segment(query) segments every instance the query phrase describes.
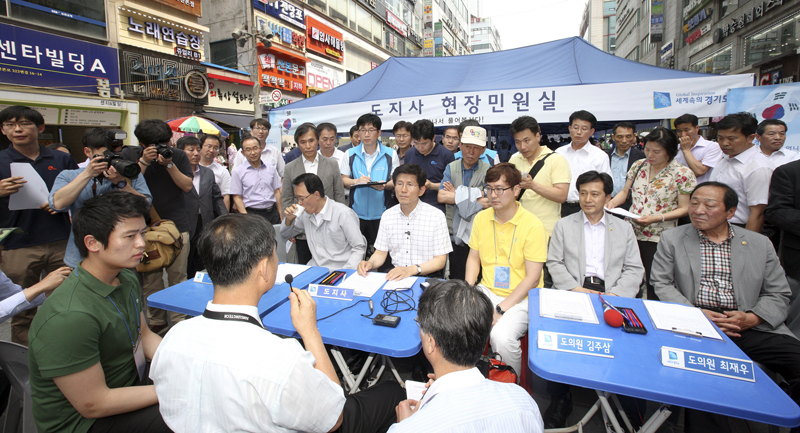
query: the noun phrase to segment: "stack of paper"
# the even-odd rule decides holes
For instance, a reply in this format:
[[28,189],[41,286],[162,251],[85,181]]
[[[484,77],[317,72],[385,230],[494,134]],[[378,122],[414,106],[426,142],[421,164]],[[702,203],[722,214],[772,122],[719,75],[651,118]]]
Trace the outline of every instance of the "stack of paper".
[[279,283],[284,281],[285,275],[292,275],[293,278],[295,278],[299,275],[305,271],[310,268],[310,266],[288,263],[282,263],[278,266],[276,279]]
[[547,289],[540,289],[540,316],[543,317],[599,324],[595,310],[588,293],[575,292],[563,290]]
[[355,296],[372,297],[386,282],[386,273],[370,272],[364,277],[360,276],[358,273],[354,273],[337,286],[337,287],[354,289]]
[[721,340],[723,339],[701,309],[691,306],[664,302],[645,300],[644,304],[656,328],[693,336],[711,338]]

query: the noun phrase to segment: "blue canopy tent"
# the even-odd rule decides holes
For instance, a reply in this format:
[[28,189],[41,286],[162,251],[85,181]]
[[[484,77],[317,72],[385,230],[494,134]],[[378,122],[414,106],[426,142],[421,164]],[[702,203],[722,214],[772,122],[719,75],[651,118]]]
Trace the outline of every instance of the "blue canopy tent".
[[269,120],[287,135],[300,123],[333,122],[341,132],[348,130],[362,113],[373,112],[381,116],[384,125],[389,126],[400,120],[413,121],[424,118],[430,119],[438,126],[457,124],[466,118],[474,118],[486,125],[508,124],[521,115],[531,115],[542,123],[566,122],[570,113],[583,108],[591,112],[601,121],[638,120],[673,118],[688,112],[704,117],[724,115],[727,89],[753,86],[753,75],[711,75],[661,68],[630,61],[601,51],[580,38],[573,37],[511,50],[466,56],[414,58],[391,58],[365,75],[334,89],[271,111]]

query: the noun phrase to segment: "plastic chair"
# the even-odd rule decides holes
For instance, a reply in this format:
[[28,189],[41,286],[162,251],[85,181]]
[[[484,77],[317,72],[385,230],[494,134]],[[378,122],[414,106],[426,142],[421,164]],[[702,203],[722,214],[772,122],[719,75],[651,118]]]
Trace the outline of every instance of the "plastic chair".
[[6,412],[6,419],[3,431],[9,433],[18,431],[19,421],[22,416],[22,433],[36,433],[37,431],[32,412],[32,402],[29,379],[27,348],[15,343],[0,340],[0,367],[7,376],[11,384],[11,389],[8,406]]
[[286,241],[282,236],[280,232],[282,223],[273,225],[275,232],[275,236],[277,243],[277,252],[278,258],[280,263],[286,263],[287,254],[285,245]]

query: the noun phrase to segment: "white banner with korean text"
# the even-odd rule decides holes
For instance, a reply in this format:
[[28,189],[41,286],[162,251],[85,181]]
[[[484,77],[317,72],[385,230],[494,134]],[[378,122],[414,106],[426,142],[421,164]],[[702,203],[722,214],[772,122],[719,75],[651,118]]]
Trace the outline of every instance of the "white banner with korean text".
[[751,87],[754,79],[752,74],[736,75],[721,75],[697,78],[553,87],[548,87],[411,96],[392,100],[381,100],[293,109],[289,107],[271,111],[270,118],[272,124],[290,125],[289,130],[305,122],[317,123],[328,122],[334,123],[340,131],[348,131],[360,115],[371,112],[381,116],[384,130],[389,130],[395,122],[401,120],[413,122],[423,118],[431,120],[436,126],[455,125],[466,119],[473,118],[486,125],[510,124],[516,118],[527,115],[535,118],[541,123],[566,123],[570,114],[578,110],[589,110],[601,121],[650,120],[675,118],[688,112],[701,117],[725,116],[727,93],[730,88]]

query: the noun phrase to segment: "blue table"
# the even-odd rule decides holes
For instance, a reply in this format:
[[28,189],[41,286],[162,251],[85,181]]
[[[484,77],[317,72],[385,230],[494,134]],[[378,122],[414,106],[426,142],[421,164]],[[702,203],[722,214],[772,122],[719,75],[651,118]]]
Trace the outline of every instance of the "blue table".
[[[616,306],[631,308],[635,311],[648,331],[646,335],[629,334],[604,322],[601,303],[597,295],[590,295],[600,323],[592,324],[539,317],[539,288],[529,293],[529,341],[528,364],[532,371],[541,377],[549,380],[598,390],[603,408],[608,409],[601,392],[626,395],[643,399],[786,427],[800,425],[800,408],[759,368],[755,369],[755,383],[662,366],[659,356],[661,347],[665,346],[742,359],[749,359],[723,332],[723,341],[692,337],[656,329],[641,299],[607,297],[606,300]],[[539,349],[536,340],[538,330],[613,339],[614,358],[607,358]],[[669,412],[660,414],[662,423]],[[649,425],[655,430],[659,425]]]
[[[318,326],[323,342],[336,347],[332,350],[335,360],[343,374],[351,393],[356,392],[376,354],[380,355],[384,366],[388,364],[399,383],[403,383],[388,357],[411,357],[420,351],[421,345],[418,328],[414,322],[416,311],[409,311],[393,314],[402,318],[396,328],[373,325],[371,319],[361,316],[370,314],[368,302],[362,302],[352,308],[340,312],[332,317],[318,322]],[[286,303],[276,308],[263,319],[264,326],[271,332],[284,336],[299,337],[291,322],[290,313],[290,304]],[[342,347],[364,351],[370,354],[358,377],[354,378],[337,347]],[[336,300],[316,297],[317,318],[323,318],[353,304],[365,297],[357,297],[352,301]],[[387,314],[380,305],[384,293],[384,289],[379,289],[372,297],[374,308],[374,314]],[[418,278],[412,289],[414,302],[418,303],[421,292],[420,284],[425,278]],[[341,269],[350,275],[356,271]],[[378,376],[383,372],[383,365]]]
[[[213,284],[196,283],[192,280],[188,280],[150,295],[147,299],[148,306],[185,314],[192,316],[201,316],[208,302],[213,299]],[[283,280],[284,276],[278,276],[272,289],[262,296],[258,305],[258,310],[261,317],[265,315],[287,301],[290,290],[288,283],[278,283]],[[296,288],[306,288],[309,284],[317,282],[329,273],[328,268],[318,267],[311,267],[296,277],[292,285]]]

